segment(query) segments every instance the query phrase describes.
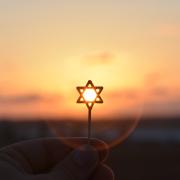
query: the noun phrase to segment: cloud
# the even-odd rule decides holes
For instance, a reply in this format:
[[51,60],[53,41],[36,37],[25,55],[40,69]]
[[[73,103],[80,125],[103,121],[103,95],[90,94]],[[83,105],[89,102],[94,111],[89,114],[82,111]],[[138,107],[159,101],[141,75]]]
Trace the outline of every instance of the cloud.
[[92,65],[97,65],[108,64],[112,62],[115,57],[115,55],[113,53],[105,51],[105,52],[96,53],[87,55],[83,58],[83,62],[84,61],[89,64]]
[[151,95],[152,95],[156,97],[167,97],[168,96],[170,92],[169,92],[168,88],[164,87],[158,87],[151,89],[150,94]]
[[178,24],[168,23],[166,24],[162,24],[158,25],[156,29],[156,33],[158,33],[158,36],[167,37],[173,38],[180,37],[180,33],[179,35],[180,29],[180,25]]
[[153,85],[153,87],[160,83],[163,77],[161,76],[163,75],[157,72],[153,72],[153,73],[146,74],[145,77],[144,82],[145,80],[145,85],[149,87],[149,86],[152,87]]
[[0,95],[0,104],[7,105],[23,105],[35,103],[55,101],[59,100],[60,96],[48,95],[32,94],[27,94],[25,95]]
[[15,72],[15,71],[19,70],[19,68],[18,64],[11,60],[7,59],[6,59],[3,61],[2,59],[0,69],[2,71],[11,71]]
[[[178,89],[170,89],[169,87],[163,86],[156,86],[150,89],[136,89],[134,88],[120,89],[116,91],[111,91],[106,94],[106,101],[110,101],[111,104],[112,102],[114,106],[107,107],[110,108],[115,109],[115,105],[117,107],[115,111],[120,112],[122,111],[132,113],[133,108],[138,111],[140,109],[142,109],[142,113],[145,115],[150,116],[157,116],[176,115],[180,115],[180,95]],[[150,77],[152,77],[152,82],[156,76],[157,75],[154,75]]]
[[166,99],[159,101],[160,100],[154,101],[156,100],[145,102],[144,107],[144,114],[149,115],[158,115],[165,116],[172,115],[170,116],[180,115],[180,98],[168,98],[170,99]]
[[136,89],[124,89],[120,90],[112,91],[108,93],[108,97],[117,99],[118,100],[121,98],[130,99],[134,99],[138,98],[139,94]]
[[0,94],[0,117],[20,118],[24,117],[25,118],[44,117],[48,117],[50,116],[55,117],[63,114],[63,108],[62,103],[64,103],[64,97],[58,94],[46,94],[36,93],[34,94],[24,94],[4,95]]

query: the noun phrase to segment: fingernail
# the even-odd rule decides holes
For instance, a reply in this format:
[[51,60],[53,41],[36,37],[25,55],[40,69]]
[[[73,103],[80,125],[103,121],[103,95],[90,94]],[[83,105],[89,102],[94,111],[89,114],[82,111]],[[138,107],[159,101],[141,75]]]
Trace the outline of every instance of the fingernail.
[[86,145],[82,146],[77,149],[73,152],[73,159],[76,164],[80,166],[87,166],[89,167],[97,163],[98,159],[99,159],[98,154],[98,153],[95,148],[89,145]]

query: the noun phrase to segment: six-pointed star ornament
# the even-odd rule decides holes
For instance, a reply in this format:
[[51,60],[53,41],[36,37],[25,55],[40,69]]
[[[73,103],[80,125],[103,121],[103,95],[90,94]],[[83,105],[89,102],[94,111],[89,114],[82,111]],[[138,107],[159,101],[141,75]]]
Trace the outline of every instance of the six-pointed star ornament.
[[91,112],[93,107],[95,103],[103,103],[103,101],[100,95],[103,89],[103,87],[101,86],[94,86],[93,82],[90,80],[89,80],[86,85],[85,87],[81,86],[77,87],[78,93],[79,91],[80,96],[77,101],[77,103],[85,103],[87,105],[88,109],[88,141],[90,144],[91,134]]
[[87,86],[83,87],[81,86],[77,87],[78,93],[79,91],[80,96],[77,101],[77,103],[85,103],[87,105],[88,109],[92,109],[94,104],[97,103],[103,103],[103,101],[100,95],[103,89],[103,87],[101,86],[94,86],[93,82],[90,80],[89,80],[86,85]]

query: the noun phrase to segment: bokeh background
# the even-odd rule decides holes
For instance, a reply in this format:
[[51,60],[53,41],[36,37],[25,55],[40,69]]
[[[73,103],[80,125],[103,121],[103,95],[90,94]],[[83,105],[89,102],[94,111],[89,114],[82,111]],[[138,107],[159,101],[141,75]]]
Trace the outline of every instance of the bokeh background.
[[114,0],[75,0],[0,0],[0,135],[0,147],[19,141],[42,137],[87,136],[87,110],[85,106],[76,104],[78,93],[75,88],[86,84],[87,80],[92,79],[95,85],[105,86],[102,94],[104,105],[95,105],[93,112],[93,136],[102,139],[108,143],[111,153],[107,162],[113,169],[117,179],[164,179],[180,179],[179,167],[180,163],[180,73],[180,0],[174,0],[124,0],[120,1]]

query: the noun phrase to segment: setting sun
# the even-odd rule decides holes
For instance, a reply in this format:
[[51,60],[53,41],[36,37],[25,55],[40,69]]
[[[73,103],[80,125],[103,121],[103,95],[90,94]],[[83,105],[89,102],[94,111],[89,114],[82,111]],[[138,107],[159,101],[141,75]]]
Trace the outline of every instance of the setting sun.
[[83,96],[85,100],[85,101],[90,102],[96,101],[95,100],[97,96],[97,94],[93,88],[89,88],[91,89],[86,89],[84,93],[83,92]]
[[[180,100],[180,83],[179,78],[180,74],[179,70],[180,64],[180,48],[179,44],[180,40],[180,20],[179,1],[175,0],[173,4],[162,0],[156,1],[117,1],[113,0],[105,1],[57,1],[42,0],[36,1],[10,0],[8,1],[0,1],[0,23],[1,21],[0,44],[1,49],[0,56],[0,117],[41,117],[80,118],[81,114],[74,102],[76,95],[74,89],[77,85],[87,81],[87,79],[92,79],[95,83],[103,85],[107,89],[103,94],[106,103],[96,109],[95,113],[101,118],[118,116],[121,111],[126,114],[130,114],[143,106],[143,114],[149,116],[179,114]],[[88,87],[86,92],[82,91],[81,98],[87,101],[98,101],[98,92]],[[152,13],[155,9],[157,13]]]

